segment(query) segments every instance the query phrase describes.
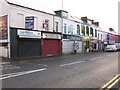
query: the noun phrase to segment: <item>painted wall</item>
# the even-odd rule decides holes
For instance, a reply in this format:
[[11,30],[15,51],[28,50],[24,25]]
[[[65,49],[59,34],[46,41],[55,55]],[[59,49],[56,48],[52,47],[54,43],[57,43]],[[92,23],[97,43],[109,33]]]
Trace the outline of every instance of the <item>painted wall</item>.
[[6,2],[4,1],[6,0],[0,0],[0,6],[1,4],[0,9],[0,16],[2,16],[8,14],[9,14],[10,10],[10,5]]
[[55,16],[54,19],[54,30],[55,28],[55,22],[58,22],[58,32],[62,32],[62,18],[61,18],[57,16]]
[[33,10],[26,8],[21,7],[13,5],[11,5],[10,16],[10,26],[13,27],[21,28],[25,28],[25,17],[30,16],[34,16],[35,20],[34,22],[35,24],[34,29],[39,30],[43,30],[44,32],[43,25],[44,21],[45,23],[45,19],[48,19],[49,21],[49,31],[53,31],[53,15],[48,14]]
[[[66,34],[70,34],[74,35],[76,32],[77,27],[75,22],[71,20],[65,19],[63,19],[63,33]],[[66,33],[64,33],[64,24],[66,24]]]

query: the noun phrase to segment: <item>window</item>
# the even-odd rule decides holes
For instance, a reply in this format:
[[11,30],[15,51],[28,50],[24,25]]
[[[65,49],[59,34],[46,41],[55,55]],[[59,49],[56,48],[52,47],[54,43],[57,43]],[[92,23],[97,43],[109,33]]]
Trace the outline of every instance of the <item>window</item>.
[[69,25],[68,28],[68,34],[73,34],[74,29],[73,26],[74,25]]
[[91,26],[90,31],[90,36],[91,34],[93,38],[93,28]]
[[77,25],[77,34],[80,35],[80,27],[81,26]]
[[68,17],[68,13],[63,11],[62,12],[62,17],[67,18]]
[[67,33],[66,28],[67,30],[67,24],[64,24],[64,33]]
[[86,26],[86,33],[89,37],[89,28],[90,27]]
[[95,28],[95,37],[97,37],[97,30]]
[[47,32],[49,29],[49,20],[47,19],[45,19],[45,22],[43,23],[43,27]]
[[98,34],[98,40],[99,38],[99,32]]
[[81,26],[82,34],[83,35],[85,35],[85,26],[83,25]]
[[58,22],[55,22],[55,31],[58,32]]

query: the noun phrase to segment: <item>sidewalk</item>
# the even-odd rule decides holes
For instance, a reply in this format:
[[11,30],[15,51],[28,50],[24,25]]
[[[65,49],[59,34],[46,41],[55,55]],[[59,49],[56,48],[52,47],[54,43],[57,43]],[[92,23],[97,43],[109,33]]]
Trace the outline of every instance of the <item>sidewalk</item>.
[[[84,55],[96,53],[100,53],[98,52],[87,52],[85,53],[70,54],[65,54],[57,56],[47,56],[41,57],[43,56],[37,57],[28,58],[16,59],[10,59],[2,57],[0,57],[1,61],[0,62],[11,62],[24,61],[30,61],[41,60],[51,60],[61,58],[65,58],[79,55]],[[49,58],[50,59],[48,59],[48,58]]]

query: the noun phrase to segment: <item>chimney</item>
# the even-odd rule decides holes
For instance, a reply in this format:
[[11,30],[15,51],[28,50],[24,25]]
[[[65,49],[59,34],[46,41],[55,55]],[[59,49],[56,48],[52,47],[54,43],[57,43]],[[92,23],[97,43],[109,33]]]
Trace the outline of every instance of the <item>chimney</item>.
[[81,17],[81,20],[87,23],[87,16],[83,17]]
[[91,19],[93,25],[94,21],[92,18],[92,21]]
[[99,22],[94,22],[93,24],[97,26],[99,26]]
[[113,28],[109,28],[109,31],[114,31],[114,29]]

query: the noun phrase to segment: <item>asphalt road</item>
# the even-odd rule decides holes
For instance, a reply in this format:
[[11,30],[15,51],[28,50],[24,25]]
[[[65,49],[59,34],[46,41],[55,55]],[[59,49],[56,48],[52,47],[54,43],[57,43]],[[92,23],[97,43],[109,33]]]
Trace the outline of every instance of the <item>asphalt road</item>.
[[[1,68],[2,74],[0,77],[0,80],[2,80],[2,87],[5,88],[99,88],[106,84],[106,83],[118,74],[118,52],[93,52],[91,53],[78,54],[70,55],[66,55],[55,57],[40,58],[27,60],[17,60],[13,62],[14,61],[4,61],[3,59],[2,66],[2,70]],[[114,87],[118,89],[118,85]]]

